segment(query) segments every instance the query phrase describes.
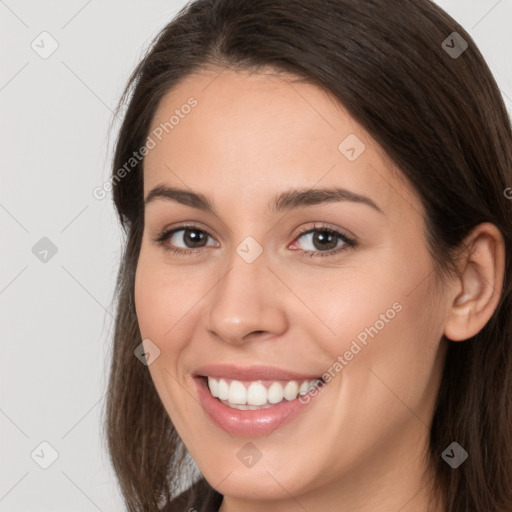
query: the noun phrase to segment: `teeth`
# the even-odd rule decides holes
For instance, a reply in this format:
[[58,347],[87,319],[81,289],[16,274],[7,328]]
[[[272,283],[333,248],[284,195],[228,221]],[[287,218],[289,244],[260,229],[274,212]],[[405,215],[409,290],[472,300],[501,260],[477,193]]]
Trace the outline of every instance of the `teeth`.
[[219,395],[219,382],[216,380],[210,377],[208,377],[208,385],[211,393],[213,397],[218,397]]
[[229,387],[228,401],[234,404],[243,405],[247,404],[247,392],[245,386],[241,382],[237,381],[232,381]]
[[278,403],[282,401],[284,397],[284,391],[282,385],[278,382],[274,382],[269,388],[267,394],[269,403],[274,404]]
[[247,404],[256,406],[263,405],[267,403],[267,389],[260,383],[252,382],[247,390],[246,401]]
[[[309,389],[309,384],[307,381],[302,383],[299,389],[299,396],[301,396],[307,393]],[[315,382],[314,380],[313,382]]]
[[316,386],[318,379],[310,381],[304,381],[301,383],[293,380],[286,383],[283,388],[283,383],[277,381],[273,382],[267,387],[261,382],[243,382],[235,380],[230,381],[226,379],[218,379],[208,376],[208,387],[213,397],[215,397],[229,405],[242,410],[251,410],[270,407],[281,402],[285,399],[288,401],[292,401],[305,394]]
[[227,383],[224,379],[219,380],[218,391],[218,398],[222,400],[227,400],[229,396],[229,387]]
[[298,383],[295,381],[291,381],[286,384],[286,385],[284,389],[284,397],[289,401],[296,399],[298,395],[299,387]]

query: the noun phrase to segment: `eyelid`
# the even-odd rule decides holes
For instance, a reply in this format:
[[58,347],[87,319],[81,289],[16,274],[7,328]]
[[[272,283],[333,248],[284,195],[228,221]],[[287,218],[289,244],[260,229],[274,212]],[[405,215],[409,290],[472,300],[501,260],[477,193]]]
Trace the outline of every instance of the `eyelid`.
[[[217,245],[220,244],[212,234],[211,236],[210,230],[192,221],[179,224],[175,226],[171,225],[164,228],[154,237],[154,241],[160,244],[165,245],[165,241],[179,231],[195,230],[204,232],[206,236],[214,240]],[[182,249],[187,250],[197,252],[204,248],[199,248],[197,249]]]
[[347,229],[338,227],[330,226],[329,223],[316,222],[312,224],[314,226],[302,227],[298,229],[295,235],[294,240],[300,236],[304,234],[308,233],[312,231],[322,231],[322,230],[335,232],[345,236],[347,238],[355,240],[357,239],[356,235]]
[[[295,243],[302,236],[316,231],[321,232],[323,231],[332,233],[344,242],[342,246],[324,251],[295,249],[294,252],[298,253],[302,256],[317,256],[324,257],[335,256],[340,252],[349,248],[355,248],[358,244],[357,237],[348,230],[337,227],[332,227],[325,223],[317,222],[308,226],[299,228],[291,243]],[[177,232],[196,229],[205,233],[207,237],[212,238],[218,246],[219,242],[210,234],[209,230],[194,222],[182,223],[176,226],[171,226],[164,228],[154,240],[157,243],[163,246],[165,250],[175,254],[193,254],[198,255],[203,253],[207,246],[196,248],[169,247],[166,241]]]
[[[294,243],[303,236],[313,232],[326,232],[331,233],[338,237],[343,243],[341,246],[324,251],[316,250],[305,250],[299,249],[294,251],[305,257],[335,257],[340,253],[345,251],[351,248],[355,248],[358,244],[357,237],[349,231],[338,227],[331,227],[326,223],[316,222],[313,226],[305,227],[301,227],[291,243]],[[351,233],[350,236],[345,232]]]
[[185,221],[175,225],[173,224],[168,225],[161,229],[156,236],[157,238],[165,234],[169,235],[177,231],[191,229],[195,229],[199,231],[202,231],[212,238],[216,238],[211,234],[211,229],[195,221]]

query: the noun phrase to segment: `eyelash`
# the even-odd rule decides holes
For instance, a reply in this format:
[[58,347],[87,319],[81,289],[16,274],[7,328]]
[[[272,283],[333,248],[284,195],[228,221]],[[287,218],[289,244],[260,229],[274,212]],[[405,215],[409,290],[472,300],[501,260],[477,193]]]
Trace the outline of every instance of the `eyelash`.
[[[316,231],[317,232],[327,233],[336,236],[344,242],[344,245],[337,248],[326,251],[314,251],[296,250],[302,257],[325,257],[334,256],[347,249],[356,247],[357,243],[354,239],[339,231],[324,225],[315,225],[311,227],[300,229],[294,241],[302,236]],[[212,238],[208,232],[194,225],[185,225],[169,230],[165,230],[160,233],[154,241],[162,246],[166,250],[174,254],[186,256],[192,253],[198,255],[202,254],[205,248],[193,249],[187,249],[172,247],[165,242],[175,233],[179,231],[184,231],[191,230],[200,231]]]

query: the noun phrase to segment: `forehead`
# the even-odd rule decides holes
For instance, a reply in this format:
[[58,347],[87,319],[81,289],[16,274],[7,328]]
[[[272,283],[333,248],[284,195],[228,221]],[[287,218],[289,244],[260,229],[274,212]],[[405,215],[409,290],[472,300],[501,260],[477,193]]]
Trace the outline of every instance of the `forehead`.
[[342,186],[379,199],[379,203],[404,202],[406,207],[419,202],[411,188],[391,171],[394,164],[372,138],[327,91],[289,74],[223,71],[206,71],[190,75],[163,97],[152,122],[150,133],[156,144],[144,160],[144,192],[159,184],[184,185],[206,195],[234,190],[243,197],[254,196],[258,191],[269,196],[289,187]]
[[[206,144],[213,140],[216,146],[223,148],[224,156],[236,149],[230,141],[246,142],[244,151],[248,151],[252,145],[257,152],[263,143],[269,145],[274,141],[280,145],[284,143],[296,153],[304,139],[322,141],[330,144],[336,132],[349,130],[363,132],[344,110],[340,103],[325,91],[312,84],[300,82],[298,77],[273,73],[238,72],[224,70],[220,72],[206,71],[190,75],[163,97],[153,120],[153,128],[167,124],[174,113],[180,114],[180,110],[189,111],[186,103],[197,103],[188,113],[182,113],[165,136],[175,141],[184,139],[192,131],[196,139]],[[312,147],[303,147],[304,151],[310,153]],[[345,120],[345,126],[340,126],[340,120]]]

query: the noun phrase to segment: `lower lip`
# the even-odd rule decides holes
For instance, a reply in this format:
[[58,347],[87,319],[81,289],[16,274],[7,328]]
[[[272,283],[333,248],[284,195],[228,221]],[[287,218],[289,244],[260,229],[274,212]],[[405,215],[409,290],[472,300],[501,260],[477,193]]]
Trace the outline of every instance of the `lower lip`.
[[309,394],[307,402],[303,403],[297,399],[288,402],[285,398],[281,403],[271,408],[256,410],[238,410],[225,405],[211,395],[206,382],[205,378],[196,377],[195,380],[197,385],[199,398],[201,404],[215,424],[230,434],[242,436],[250,436],[267,435],[288,423],[299,414],[304,411],[317,396],[321,392],[322,388],[318,389],[315,395]]

